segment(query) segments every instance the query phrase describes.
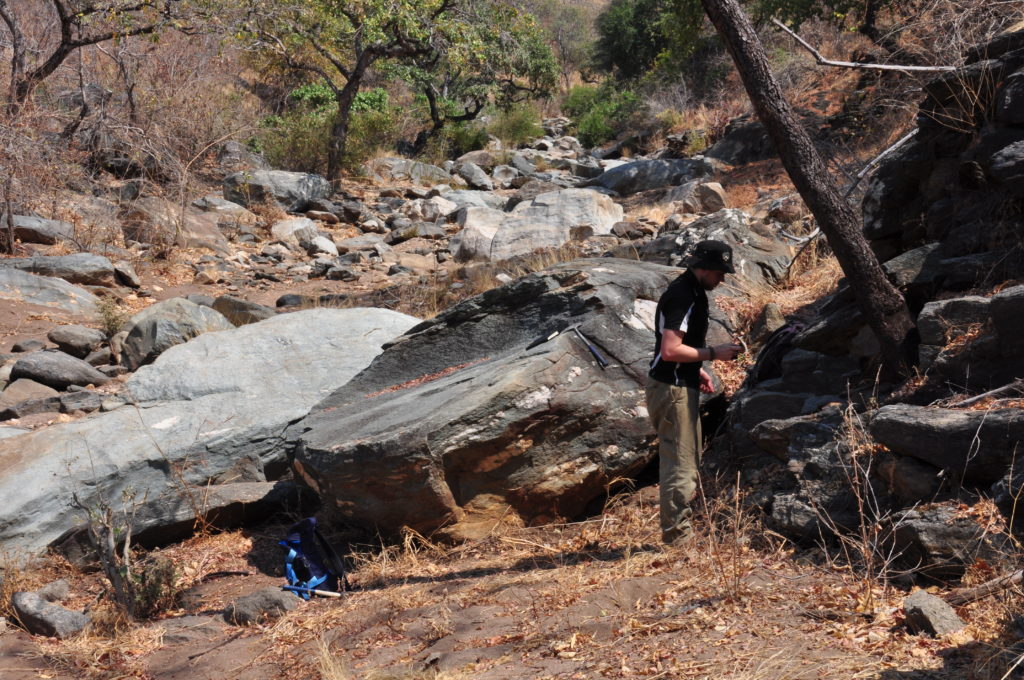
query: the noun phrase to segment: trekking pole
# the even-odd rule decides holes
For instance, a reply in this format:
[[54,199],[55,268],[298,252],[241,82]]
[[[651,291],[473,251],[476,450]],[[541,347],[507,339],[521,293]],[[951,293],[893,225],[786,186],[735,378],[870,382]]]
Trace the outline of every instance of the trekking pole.
[[285,585],[286,586],[281,586],[283,590],[320,596],[338,598],[342,597],[342,593],[295,586]]

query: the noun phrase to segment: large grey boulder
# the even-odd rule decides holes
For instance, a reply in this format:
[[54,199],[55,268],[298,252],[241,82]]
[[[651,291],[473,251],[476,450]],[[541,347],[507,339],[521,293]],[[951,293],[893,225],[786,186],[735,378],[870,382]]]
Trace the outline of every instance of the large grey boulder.
[[368,163],[364,169],[367,176],[382,183],[389,183],[397,181],[408,181],[418,184],[428,186],[438,184],[459,184],[466,186],[462,179],[451,175],[440,167],[407,159],[395,158],[379,158]]
[[487,191],[492,191],[494,188],[494,184],[490,176],[479,166],[471,162],[458,162],[455,167],[456,174],[467,182],[471,188]]
[[58,326],[47,333],[47,339],[57,345],[60,350],[77,358],[84,359],[104,342],[106,335],[98,329],[75,324]]
[[956,504],[936,504],[894,513],[888,519],[886,529],[895,566],[910,569],[936,580],[952,581],[962,577],[967,568],[980,559],[990,562],[998,561],[1007,547],[1004,538],[989,530],[974,517],[959,510]]
[[757,285],[770,285],[780,281],[787,271],[793,251],[789,244],[754,229],[750,216],[737,209],[724,209],[692,222],[679,231],[662,233],[642,249],[641,258],[646,261],[683,266],[697,242],[707,239],[716,239],[727,243],[733,248],[734,266],[738,274],[751,283]]
[[0,267],[0,299],[10,300],[59,309],[82,316],[95,314],[98,298],[88,291],[58,278],[37,275],[15,269]]
[[[127,489],[148,503],[165,503],[168,499],[201,498],[203,487],[237,478],[265,482],[286,469],[286,428],[306,415],[311,407],[359,372],[381,351],[380,346],[417,323],[417,319],[382,309],[318,309],[285,314],[226,332],[205,334],[168,350],[152,364],[143,367],[126,383],[126,394],[135,404],[83,419],[0,440],[0,496],[8,503],[0,520],[0,549],[39,551],[82,518],[71,502],[74,492],[86,507],[96,508],[103,501],[116,505]],[[156,516],[150,524],[135,527],[140,532],[157,528],[163,520]]]
[[189,248],[203,248],[222,253],[231,252],[226,238],[219,228],[219,219],[216,213],[205,212],[191,206],[183,206],[159,197],[145,197],[139,199],[130,205],[125,212],[123,228],[125,237],[140,242],[166,246],[173,245]]
[[614,202],[610,197],[592,190],[584,189],[566,189],[560,191],[543,193],[528,201],[517,204],[511,211],[511,215],[526,222],[538,222],[560,226],[568,230],[586,228],[592,234],[609,234],[613,225],[622,220],[624,213],[622,206]]
[[16,362],[11,370],[11,380],[26,378],[61,391],[72,385],[101,385],[109,381],[108,377],[86,362],[63,352],[53,350],[30,353]]
[[1002,477],[1018,452],[1020,442],[1024,440],[1024,410],[1013,408],[978,411],[935,408],[900,404],[881,407],[870,421],[870,433],[875,440],[897,454],[911,456],[943,470],[956,478],[972,484],[991,485]]
[[11,258],[0,260],[0,267],[8,267],[44,276],[59,278],[74,284],[104,286],[111,287],[117,283],[113,264],[107,257],[86,253],[79,253],[65,256],[39,256],[24,258]]
[[325,199],[331,197],[332,191],[330,182],[322,176],[314,174],[276,170],[255,170],[234,173],[224,178],[224,198],[247,208],[269,201],[278,203],[286,210],[292,212],[304,211],[319,199]]
[[[328,517],[391,533],[405,525],[426,532],[443,527],[453,537],[471,536],[510,513],[530,522],[577,515],[612,479],[636,473],[652,456],[643,392],[652,339],[651,310],[665,287],[679,272],[664,267],[611,258],[564,263],[462,302],[396,340],[368,368],[323,401],[296,427],[295,467],[303,480],[319,492]],[[576,323],[614,365],[602,372],[581,342],[567,333],[526,352],[530,341],[566,323]]]
[[304,217],[296,217],[278,221],[271,226],[271,233],[274,238],[289,245],[298,246],[302,242],[307,241],[311,241],[318,236],[316,225],[311,219]]
[[544,249],[557,248],[574,239],[583,239],[598,234],[610,234],[613,226],[622,219],[624,209],[607,196],[588,189],[567,189],[540,194],[531,201],[519,203],[509,214],[488,208],[470,207],[461,209],[457,215],[457,221],[463,229],[453,237],[449,248],[458,260],[502,260]]
[[489,208],[497,210],[503,210],[508,199],[492,192],[472,190],[452,190],[441,195],[442,198],[455,204],[458,209],[470,206]]
[[[74,226],[67,222],[36,217],[14,215],[13,220],[15,238],[25,243],[31,243],[51,245],[55,244],[62,240],[68,240],[74,237]],[[6,221],[2,221],[0,228],[6,230]]]
[[234,325],[220,313],[211,308],[194,304],[183,298],[173,298],[153,305],[134,315],[124,327],[127,336],[123,344],[123,364],[133,370],[144,364],[151,362],[165,350],[207,332],[233,329]]
[[581,184],[580,186],[598,186],[621,195],[627,195],[643,191],[678,185],[711,173],[712,167],[703,160],[684,159],[676,160],[661,160],[638,160],[607,170],[598,176]]
[[50,602],[35,592],[16,592],[12,597],[11,603],[19,620],[29,633],[64,639],[70,637],[82,631],[90,623],[90,617],[83,613],[70,610]]

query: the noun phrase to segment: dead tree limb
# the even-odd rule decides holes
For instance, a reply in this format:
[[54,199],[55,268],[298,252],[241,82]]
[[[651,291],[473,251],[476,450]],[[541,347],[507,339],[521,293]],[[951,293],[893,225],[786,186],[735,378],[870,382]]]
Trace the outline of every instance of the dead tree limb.
[[960,588],[950,591],[943,599],[951,605],[956,606],[967,604],[1020,584],[1024,578],[1024,570],[1019,570],[1011,574],[994,579],[977,586]]
[[812,54],[817,62],[822,65],[838,67],[906,72],[921,72],[934,73],[951,72],[958,69],[953,66],[926,66],[883,64],[860,62],[851,62],[826,59],[823,55],[783,23],[773,17],[772,22],[791,36],[803,47]]
[[995,389],[958,402],[952,405],[953,408],[962,407],[970,405],[991,397],[1003,394],[1015,390],[1019,392],[1024,390],[1024,381],[1018,378],[1012,382]]
[[916,135],[918,129],[915,128],[893,144],[880,153],[867,164],[862,169],[855,177],[854,181],[845,193],[845,197],[849,198],[858,185],[881,160],[901,147]]

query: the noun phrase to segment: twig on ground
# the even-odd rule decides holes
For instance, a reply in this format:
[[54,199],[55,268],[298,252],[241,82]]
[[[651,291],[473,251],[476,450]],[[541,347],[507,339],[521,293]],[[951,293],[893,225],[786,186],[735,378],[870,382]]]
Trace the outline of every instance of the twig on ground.
[[1024,570],[1019,570],[1010,574],[993,579],[977,586],[958,588],[951,591],[943,598],[951,605],[958,606],[970,603],[1006,589],[1019,585],[1024,579]]
[[971,405],[987,398],[1006,393],[1014,390],[1024,392],[1024,380],[1017,378],[1012,382],[1000,387],[953,404],[951,407],[956,408]]

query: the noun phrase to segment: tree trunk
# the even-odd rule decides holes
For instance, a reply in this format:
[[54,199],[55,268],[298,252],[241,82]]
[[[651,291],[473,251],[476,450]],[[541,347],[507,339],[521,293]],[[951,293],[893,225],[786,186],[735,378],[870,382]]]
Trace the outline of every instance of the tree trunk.
[[727,46],[760,120],[765,126],[788,174],[825,235],[856,296],[859,307],[880,343],[885,367],[895,375],[907,375],[911,347],[909,335],[913,325],[904,299],[889,281],[863,235],[858,215],[832,182],[826,166],[794,111],[785,99],[778,83],[771,71],[762,45],[750,22],[735,0],[701,0],[707,14]]
[[354,69],[349,79],[338,95],[337,106],[337,111],[331,127],[328,151],[328,158],[327,179],[333,183],[340,181],[345,159],[351,114],[351,109],[366,69],[357,71]]

